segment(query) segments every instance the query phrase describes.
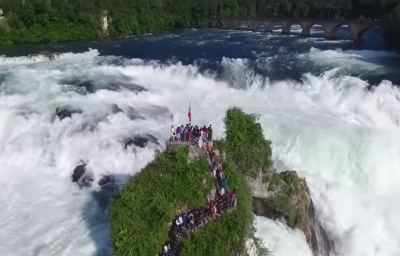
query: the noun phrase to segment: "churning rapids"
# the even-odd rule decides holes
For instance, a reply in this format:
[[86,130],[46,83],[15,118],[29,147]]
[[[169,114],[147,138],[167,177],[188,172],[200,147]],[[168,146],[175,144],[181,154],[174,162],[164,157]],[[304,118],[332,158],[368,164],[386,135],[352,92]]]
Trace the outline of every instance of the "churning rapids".
[[[266,137],[272,140],[275,164],[278,170],[294,169],[307,179],[319,218],[336,245],[339,255],[359,256],[363,255],[400,256],[400,207],[398,200],[400,193],[400,94],[398,87],[400,76],[396,71],[400,63],[398,56],[388,51],[377,41],[375,32],[370,31],[362,45],[347,41],[325,41],[317,28],[313,38],[241,31],[189,30],[100,41],[36,46],[21,46],[5,47],[0,50],[9,56],[0,58],[0,249],[1,256],[107,255],[111,250],[107,218],[107,200],[109,196],[96,187],[81,189],[71,182],[71,173],[82,159],[89,161],[88,166],[97,179],[104,174],[134,174],[152,160],[154,151],[168,139],[170,125],[186,123],[188,105],[191,100],[194,123],[212,125],[217,136],[223,136],[223,118],[227,108],[235,104],[248,112],[259,113]],[[289,230],[280,223],[256,216],[257,236],[261,237],[275,256],[311,256],[302,232]],[[139,136],[154,136],[145,147],[130,146],[125,150],[120,140]],[[56,60],[50,62],[39,56],[23,56],[43,50],[65,52]],[[56,108],[63,106],[81,110],[69,118],[59,119],[55,114]],[[115,104],[124,111],[115,111]]]

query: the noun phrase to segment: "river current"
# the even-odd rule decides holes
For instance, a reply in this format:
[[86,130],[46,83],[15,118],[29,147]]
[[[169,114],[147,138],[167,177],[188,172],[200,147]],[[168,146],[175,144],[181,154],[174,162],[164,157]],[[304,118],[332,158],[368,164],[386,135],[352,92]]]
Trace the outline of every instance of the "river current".
[[[0,70],[0,251],[2,256],[108,255],[111,250],[107,206],[108,194],[102,194],[97,184],[89,189],[81,189],[71,182],[71,173],[81,159],[89,161],[88,166],[98,180],[104,174],[135,174],[152,159],[155,150],[162,148],[169,135],[169,126],[186,123],[189,103],[192,109],[193,124],[212,125],[216,136],[223,137],[223,117],[229,106],[239,106],[247,112],[259,113],[266,138],[272,140],[274,162],[278,170],[294,169],[307,180],[319,220],[335,242],[338,255],[400,256],[400,206],[397,199],[400,194],[400,95],[399,55],[387,50],[384,42],[374,30],[366,32],[362,43],[349,42],[349,31],[344,28],[340,31],[341,41],[323,40],[321,28],[315,27],[310,38],[302,38],[298,29],[287,34],[208,29],[200,30],[193,29],[94,41],[40,45],[0,47]],[[256,233],[275,256],[307,256],[311,254],[302,232],[288,229],[280,223],[261,217],[255,217]],[[160,143],[149,142],[146,147],[122,147],[121,140],[128,137],[147,134],[154,136]],[[67,106],[82,111],[60,121],[55,114],[56,107]],[[61,52],[60,58],[53,61],[34,55],[43,50]],[[113,111],[114,103],[124,112]]]

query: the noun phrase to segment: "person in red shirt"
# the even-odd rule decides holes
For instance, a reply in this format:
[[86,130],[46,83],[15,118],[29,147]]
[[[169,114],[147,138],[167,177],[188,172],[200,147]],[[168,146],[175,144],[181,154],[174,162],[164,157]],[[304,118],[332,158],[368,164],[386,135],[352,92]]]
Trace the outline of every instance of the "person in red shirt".
[[210,156],[212,152],[212,149],[209,143],[207,143],[207,151],[209,154]]
[[190,141],[190,139],[192,135],[192,129],[193,131],[192,127],[191,127],[188,132],[187,135],[187,141]]

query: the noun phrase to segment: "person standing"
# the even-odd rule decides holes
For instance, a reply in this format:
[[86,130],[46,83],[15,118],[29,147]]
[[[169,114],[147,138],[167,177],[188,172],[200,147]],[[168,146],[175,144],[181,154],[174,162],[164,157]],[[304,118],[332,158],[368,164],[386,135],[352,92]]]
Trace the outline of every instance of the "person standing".
[[212,140],[212,128],[211,123],[208,128],[208,137],[207,139],[210,143]]
[[171,128],[170,132],[171,130],[170,142],[173,142],[175,139],[175,130],[173,125],[172,124]]

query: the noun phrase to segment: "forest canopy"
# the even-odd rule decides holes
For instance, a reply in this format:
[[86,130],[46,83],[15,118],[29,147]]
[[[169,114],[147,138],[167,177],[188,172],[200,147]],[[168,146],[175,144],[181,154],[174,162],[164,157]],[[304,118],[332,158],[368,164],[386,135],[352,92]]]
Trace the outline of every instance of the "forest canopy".
[[[306,0],[88,0],[84,1],[80,0],[0,0],[0,7],[3,11],[0,21],[0,44],[52,42],[91,39],[103,36],[120,36],[161,31],[176,28],[207,27],[209,16],[238,17],[303,17],[326,18],[357,18],[361,16],[374,19],[393,18],[391,11],[398,2],[393,0],[332,0],[328,1]],[[106,20],[107,27],[103,28]]]

